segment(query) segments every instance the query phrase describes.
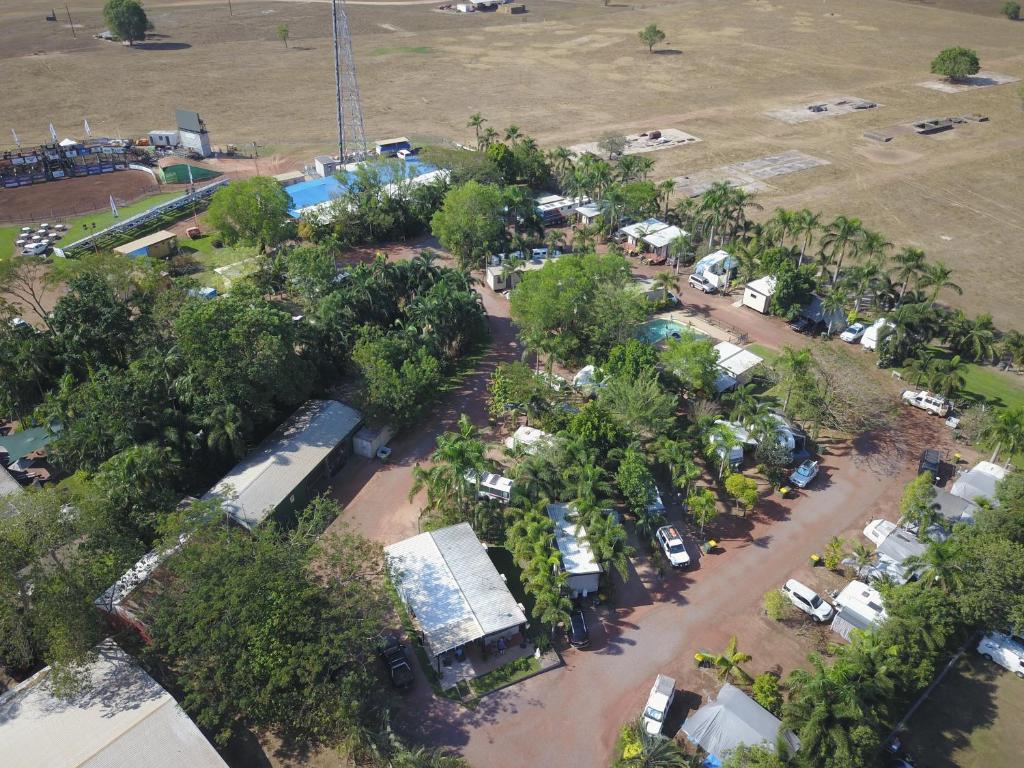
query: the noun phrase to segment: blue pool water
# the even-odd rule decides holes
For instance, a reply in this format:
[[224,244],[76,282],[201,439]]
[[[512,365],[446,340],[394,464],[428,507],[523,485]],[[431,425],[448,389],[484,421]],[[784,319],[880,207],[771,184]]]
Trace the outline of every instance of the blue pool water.
[[[291,199],[289,214],[297,217],[299,209],[326,202],[343,194],[354,177],[354,173],[341,171],[337,176],[314,179],[289,186],[284,189]],[[436,170],[434,166],[422,162],[413,158],[403,161],[409,179]],[[383,164],[381,168],[381,178],[386,183],[392,181],[392,164]]]
[[700,338],[706,338],[706,336],[696,331],[691,327],[671,320],[661,319],[655,319],[638,326],[636,337],[641,340],[651,344],[656,344],[668,338],[679,338],[683,335],[688,333]]

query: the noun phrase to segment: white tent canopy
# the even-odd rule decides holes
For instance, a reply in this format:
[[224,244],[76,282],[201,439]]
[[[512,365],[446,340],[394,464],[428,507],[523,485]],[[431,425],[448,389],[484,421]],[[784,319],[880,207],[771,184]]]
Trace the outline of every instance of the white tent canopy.
[[[692,743],[697,744],[710,755],[721,757],[741,745],[753,746],[762,745],[773,750],[781,727],[781,721],[737,688],[726,683],[719,692],[715,700],[709,702],[692,714],[683,724],[682,729]],[[794,752],[800,743],[792,732],[786,731],[784,737]]]

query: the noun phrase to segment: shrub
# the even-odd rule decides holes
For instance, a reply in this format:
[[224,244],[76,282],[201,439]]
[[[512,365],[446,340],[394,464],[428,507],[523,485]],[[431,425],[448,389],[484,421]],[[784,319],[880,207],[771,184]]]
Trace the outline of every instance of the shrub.
[[1004,3],[1002,10],[1003,14],[1009,19],[1015,21],[1020,19],[1020,12],[1021,8],[1019,3],[1014,1]]
[[791,604],[780,590],[774,589],[766,593],[764,597],[764,609],[769,618],[775,621],[780,621],[789,616],[791,611]]
[[953,47],[941,51],[931,63],[931,73],[947,77],[951,81],[961,80],[978,72],[980,68],[979,60],[976,51],[960,47]]
[[833,536],[829,541],[825,548],[824,559],[824,563],[827,568],[831,570],[837,570],[845,554],[845,541],[837,536]]
[[756,676],[752,688],[752,695],[755,701],[774,715],[781,716],[783,699],[778,679],[774,674],[767,672]]
[[619,740],[619,749],[617,753],[623,761],[630,761],[639,756],[642,752],[642,746],[640,734],[634,722],[630,722],[623,725],[620,731]]

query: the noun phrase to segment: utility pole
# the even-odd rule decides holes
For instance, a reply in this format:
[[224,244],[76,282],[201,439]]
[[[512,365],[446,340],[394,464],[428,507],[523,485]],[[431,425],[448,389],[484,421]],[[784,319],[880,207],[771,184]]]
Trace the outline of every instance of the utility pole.
[[69,3],[66,2],[65,7],[70,27],[74,38],[78,38],[75,29],[74,23],[71,16],[69,7]]
[[252,143],[253,151],[253,155],[257,177],[260,174],[258,160],[258,151],[257,144],[254,140]]

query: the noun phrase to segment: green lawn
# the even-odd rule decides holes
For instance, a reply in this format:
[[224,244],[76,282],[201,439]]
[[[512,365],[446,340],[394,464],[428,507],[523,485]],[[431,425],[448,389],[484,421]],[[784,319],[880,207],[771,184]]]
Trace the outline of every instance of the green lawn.
[[909,721],[907,742],[910,750],[922,766],[933,768],[1012,768],[1021,764],[1021,757],[1024,753],[1024,729],[1018,727],[1024,715],[1024,682],[1016,678],[1012,673],[986,661],[970,649]]
[[4,261],[14,255],[14,243],[20,231],[20,227],[14,225],[0,227],[0,261]]
[[213,236],[209,234],[195,240],[184,238],[179,241],[180,249],[184,252],[192,251],[191,256],[204,267],[203,271],[189,276],[203,285],[211,286],[222,292],[228,288],[228,281],[238,276],[234,273],[225,275],[214,272],[216,268],[239,263],[238,274],[247,274],[256,266],[253,261],[243,264],[239,264],[257,256],[258,252],[255,247],[238,245],[213,248]]
[[[95,231],[99,231],[114,223],[115,219],[111,211],[108,209],[72,219],[68,224],[68,232],[57,245],[69,244],[82,238]],[[119,215],[117,220],[121,220],[142,212],[157,205],[182,196],[182,192],[166,192],[146,197],[129,205],[118,207]],[[95,229],[91,226],[95,222]]]
[[964,394],[976,400],[985,400],[994,406],[1011,408],[1024,405],[1024,378],[1011,373],[1002,372],[992,367],[969,364],[965,379],[966,383]]
[[763,358],[769,365],[773,363],[775,359],[780,355],[779,351],[759,344],[754,343],[746,345],[746,349]]

